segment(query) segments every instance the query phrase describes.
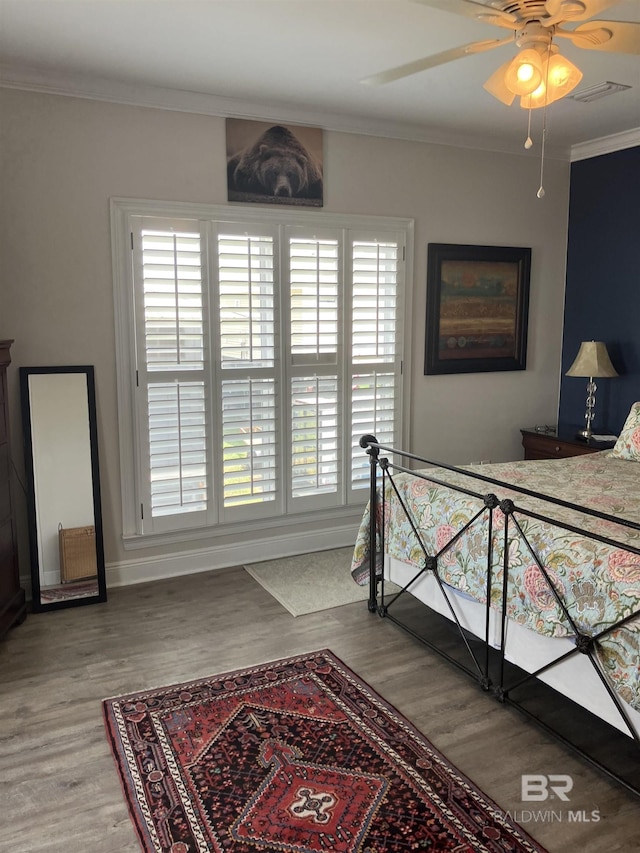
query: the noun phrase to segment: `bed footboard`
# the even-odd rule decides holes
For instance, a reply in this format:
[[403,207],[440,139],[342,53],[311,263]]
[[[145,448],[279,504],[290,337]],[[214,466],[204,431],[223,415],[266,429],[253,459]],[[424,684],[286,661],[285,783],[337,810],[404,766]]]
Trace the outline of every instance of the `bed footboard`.
[[[607,603],[584,565],[549,545],[548,530],[588,550],[596,567],[607,554],[611,566],[640,566],[640,548],[632,542],[640,528],[636,523],[474,471],[442,464],[379,444],[371,434],[359,439],[370,460],[369,503],[359,538],[366,536],[366,566],[362,560],[353,575],[361,580],[367,572],[369,585],[368,610],[390,619],[474,679],[484,691],[490,691],[499,702],[512,705],[635,794],[640,796],[640,694],[640,683],[632,682],[640,632],[640,602],[624,607],[614,618],[600,619]],[[613,710],[614,726],[625,733],[626,752],[632,742],[636,763],[635,772],[621,772],[601,755],[570,736],[572,728],[549,724],[521,700],[535,689],[549,690],[544,681],[570,696],[553,673],[563,672],[581,657]],[[459,640],[455,654],[405,618],[407,593],[417,594],[427,580],[439,602],[438,609],[453,627]],[[509,631],[515,632],[521,625],[569,640],[553,658],[521,667],[517,652],[509,651]],[[385,589],[385,554],[407,563],[399,591],[389,595]],[[420,503],[421,496],[445,495],[448,517],[435,519],[435,500]],[[482,614],[469,624],[460,605],[461,597],[472,599]],[[574,581],[573,586],[561,575],[561,566]],[[577,598],[574,589],[584,590],[584,597]],[[615,537],[622,530],[631,535]],[[576,519],[587,518],[582,526]]]

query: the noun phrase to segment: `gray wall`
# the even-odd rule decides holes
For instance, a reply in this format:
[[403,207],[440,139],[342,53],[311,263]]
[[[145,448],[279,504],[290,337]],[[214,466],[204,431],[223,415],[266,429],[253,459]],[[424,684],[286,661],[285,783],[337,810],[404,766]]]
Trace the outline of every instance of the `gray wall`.
[[[460,463],[483,459],[504,460],[521,457],[519,426],[556,420],[565,274],[569,163],[550,160],[545,167],[546,198],[536,199],[539,165],[537,153],[509,155],[360,135],[325,132],[325,209],[335,213],[374,214],[415,218],[414,289],[408,301],[408,334],[410,338],[408,425],[412,450],[436,459]],[[223,118],[6,89],[0,91],[2,122],[2,192],[0,337],[15,338],[10,376],[15,431],[20,430],[16,370],[19,365],[95,364],[106,560],[115,566],[127,562],[122,542],[113,303],[109,224],[109,198],[114,196],[226,204],[225,127]],[[423,375],[427,243],[443,242],[532,247],[528,361],[526,371],[427,377]],[[208,543],[196,542],[173,550],[198,549]],[[148,559],[161,554],[157,550],[141,555]]]

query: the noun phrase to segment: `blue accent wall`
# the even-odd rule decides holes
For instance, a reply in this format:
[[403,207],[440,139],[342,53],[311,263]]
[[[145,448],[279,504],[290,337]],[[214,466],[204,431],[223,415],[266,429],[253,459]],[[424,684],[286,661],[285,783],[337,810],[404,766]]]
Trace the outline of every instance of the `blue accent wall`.
[[619,433],[633,402],[640,400],[640,146],[572,163],[571,173],[566,286],[559,417],[559,423],[583,427],[587,379],[568,377],[564,375],[577,354],[581,341],[600,340],[605,342],[619,378],[595,380],[598,385],[593,431]]

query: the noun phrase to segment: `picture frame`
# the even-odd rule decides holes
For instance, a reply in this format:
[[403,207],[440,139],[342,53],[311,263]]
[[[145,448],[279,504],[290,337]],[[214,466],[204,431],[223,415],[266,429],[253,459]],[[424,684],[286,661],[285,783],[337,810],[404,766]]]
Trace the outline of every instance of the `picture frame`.
[[531,258],[531,248],[429,243],[428,248],[424,375],[526,370],[528,312]]
[[324,186],[323,171],[323,129],[315,127],[242,119],[226,118],[227,194],[229,202],[273,204],[322,207]]

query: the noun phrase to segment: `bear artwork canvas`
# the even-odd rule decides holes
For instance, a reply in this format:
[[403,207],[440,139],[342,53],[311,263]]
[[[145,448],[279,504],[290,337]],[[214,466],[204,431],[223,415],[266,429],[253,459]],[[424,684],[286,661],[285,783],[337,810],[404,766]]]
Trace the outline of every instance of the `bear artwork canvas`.
[[238,119],[226,119],[228,201],[281,204],[322,207],[323,203],[323,185],[322,130],[318,128],[278,124]]

